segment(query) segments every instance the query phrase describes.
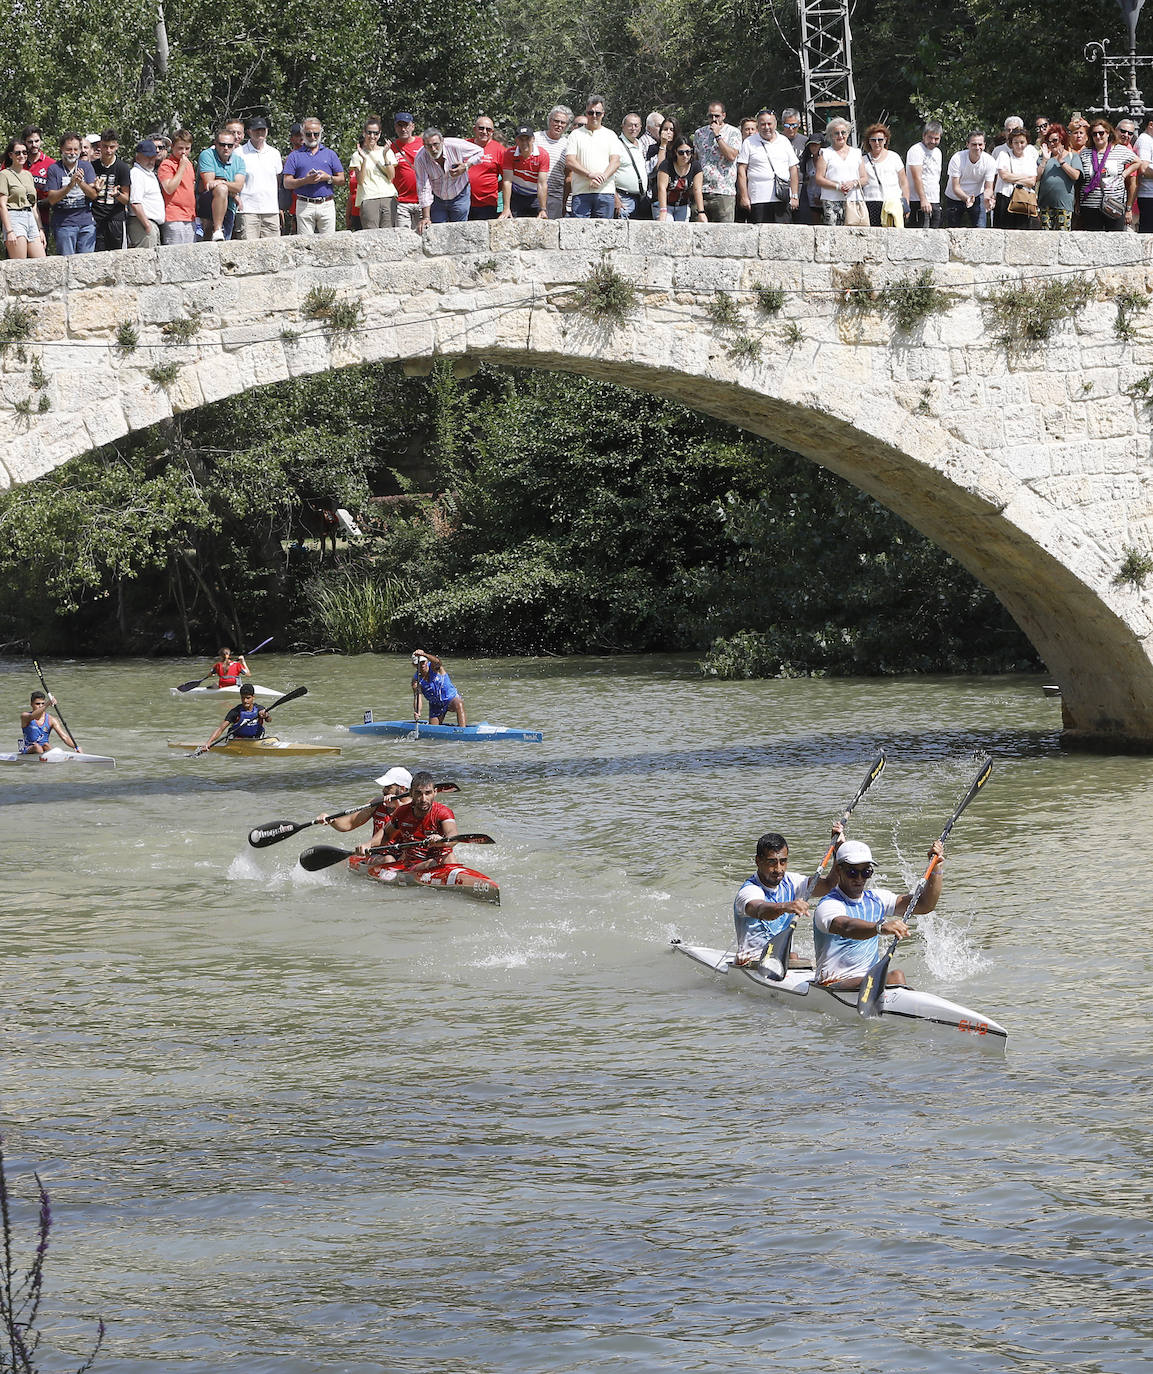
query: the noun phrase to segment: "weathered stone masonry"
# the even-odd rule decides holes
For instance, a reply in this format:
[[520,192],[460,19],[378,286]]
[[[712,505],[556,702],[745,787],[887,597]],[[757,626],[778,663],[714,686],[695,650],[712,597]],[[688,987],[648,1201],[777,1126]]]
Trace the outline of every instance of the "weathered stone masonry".
[[[417,371],[444,357],[573,371],[668,396],[779,442],[842,474],[947,549],[1001,598],[1062,684],[1067,727],[1086,735],[1153,743],[1153,590],[1115,580],[1128,549],[1152,551],[1150,413],[1134,387],[1153,371],[1153,310],[1135,314],[1136,337],[1123,343],[1115,331],[1117,291],[1149,293],[1153,236],[843,229],[519,221],[436,227],[423,237],[394,231],[128,252],[5,264],[0,275],[0,318],[31,314],[29,337],[4,348],[0,368],[0,483],[22,483],[119,436],[247,389],[364,361],[396,360]],[[1009,354],[995,336],[983,299],[994,291],[1073,273],[1094,280],[1098,298],[1057,328],[1050,342]],[[953,298],[950,308],[901,335],[885,313],[844,308],[844,273],[858,262],[876,287],[908,280],[927,267]],[[604,257],[641,290],[624,324],[599,322],[574,307],[574,290]],[[300,305],[316,285],[362,305],[361,324],[349,333],[301,318]],[[721,327],[707,311],[718,290],[730,293],[743,318],[736,326]],[[784,289],[786,303],[776,316],[758,310],[752,294],[758,283]],[[200,320],[192,339],[178,343],[162,326],[194,315]],[[138,337],[134,350],[116,346],[117,329],[127,322]],[[149,371],[178,364],[170,380],[151,380]]]

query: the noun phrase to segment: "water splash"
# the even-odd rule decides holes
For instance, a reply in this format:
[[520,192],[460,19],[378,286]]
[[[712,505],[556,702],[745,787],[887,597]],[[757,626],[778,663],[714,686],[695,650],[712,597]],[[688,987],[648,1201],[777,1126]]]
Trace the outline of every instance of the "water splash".
[[976,948],[970,937],[972,919],[965,919],[934,912],[916,917],[916,929],[921,938],[921,947],[927,970],[935,977],[951,983],[965,981],[988,967],[991,961]]

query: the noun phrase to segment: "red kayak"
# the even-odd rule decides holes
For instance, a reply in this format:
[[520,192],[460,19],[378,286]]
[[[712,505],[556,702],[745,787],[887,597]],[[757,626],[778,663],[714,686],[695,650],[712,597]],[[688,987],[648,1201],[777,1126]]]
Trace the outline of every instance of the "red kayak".
[[380,856],[354,855],[347,860],[351,871],[365,877],[400,886],[426,886],[459,892],[463,895],[500,905],[499,886],[496,881],[476,870],[454,863],[446,863],[425,872],[413,873],[409,865]]

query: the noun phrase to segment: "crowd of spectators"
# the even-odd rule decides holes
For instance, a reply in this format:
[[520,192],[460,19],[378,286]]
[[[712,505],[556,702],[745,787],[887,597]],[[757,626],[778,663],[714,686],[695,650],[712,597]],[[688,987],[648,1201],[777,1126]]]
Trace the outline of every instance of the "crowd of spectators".
[[55,159],[46,152],[42,130],[31,124],[7,142],[0,171],[0,225],[8,258],[43,257],[50,241],[59,255],[229,239],[332,234],[338,229],[338,189],[347,187],[345,215],[348,228],[410,228],[420,233],[431,223],[526,217],[929,227],[982,227],[1153,232],[1153,116],[1118,120],[1072,114],[1063,125],[1039,114],[1029,130],[1019,116],[1009,117],[991,148],[979,129],[944,164],[941,124],[929,121],[902,159],[884,123],[870,124],[858,148],[848,121],[833,117],[823,131],[805,130],[798,110],[763,110],[732,125],[722,101],[710,102],[703,125],[690,132],[670,115],[626,113],[617,132],[606,124],[606,102],[594,93],[578,113],[559,103],[549,111],[542,130],[520,123],[502,143],[490,115],[477,115],[468,138],[448,136],[434,125],[417,134],[413,113],[398,110],[389,129],[375,114],[364,122],[347,166],[325,142],[323,125],[314,117],[291,126],[284,156],[270,141],[267,119],[227,120],[193,161],[194,136],[186,129],[139,138],[128,162],[115,128],[85,137],[71,130],[61,134]]

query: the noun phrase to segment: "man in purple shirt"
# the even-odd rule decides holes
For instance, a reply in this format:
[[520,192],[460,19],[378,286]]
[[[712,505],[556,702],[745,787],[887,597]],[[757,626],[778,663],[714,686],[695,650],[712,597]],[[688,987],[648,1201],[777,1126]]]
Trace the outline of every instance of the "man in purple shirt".
[[462,139],[445,138],[438,128],[430,127],[422,133],[423,147],[417,152],[414,163],[419,201],[422,212],[419,233],[431,223],[460,222],[468,220],[471,201],[469,166],[484,157],[484,150],[476,144]]
[[303,147],[291,152],[284,163],[282,180],[286,190],[296,192],[296,234],[324,236],[336,233],[336,212],[332,188],[344,185],[346,178],[345,170],[336,154],[321,142],[323,129],[318,119],[311,117],[302,122]]

